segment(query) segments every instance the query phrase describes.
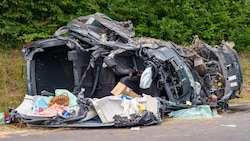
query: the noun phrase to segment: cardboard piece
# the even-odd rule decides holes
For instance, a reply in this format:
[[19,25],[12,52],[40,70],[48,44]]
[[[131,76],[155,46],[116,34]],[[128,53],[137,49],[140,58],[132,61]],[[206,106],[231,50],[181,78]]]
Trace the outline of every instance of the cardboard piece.
[[125,94],[133,98],[138,97],[140,96],[132,90],[132,89],[128,87],[124,84],[120,82],[118,82],[116,86],[115,86],[111,92],[113,95],[117,96],[121,94]]

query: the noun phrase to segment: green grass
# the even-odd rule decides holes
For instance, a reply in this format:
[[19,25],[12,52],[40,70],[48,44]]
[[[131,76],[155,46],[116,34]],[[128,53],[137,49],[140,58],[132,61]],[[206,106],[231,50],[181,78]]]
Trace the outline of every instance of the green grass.
[[8,112],[9,107],[15,108],[22,102],[23,98],[26,93],[26,89],[25,66],[25,62],[23,58],[22,57],[21,49],[19,48],[20,49],[8,50],[0,50],[0,101],[0,112]]

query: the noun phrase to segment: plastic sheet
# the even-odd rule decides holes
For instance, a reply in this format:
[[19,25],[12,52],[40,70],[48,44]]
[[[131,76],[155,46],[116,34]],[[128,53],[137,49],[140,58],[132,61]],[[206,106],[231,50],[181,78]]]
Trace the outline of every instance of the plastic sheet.
[[208,105],[200,105],[198,106],[186,109],[176,110],[178,111],[173,111],[169,113],[169,117],[178,118],[205,118],[220,117],[218,114],[213,113]]

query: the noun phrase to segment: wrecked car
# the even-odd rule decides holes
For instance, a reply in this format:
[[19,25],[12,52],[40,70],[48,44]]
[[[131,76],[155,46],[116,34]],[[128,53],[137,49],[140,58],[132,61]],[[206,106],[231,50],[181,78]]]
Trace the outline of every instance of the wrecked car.
[[[238,57],[236,51],[225,43],[214,48],[201,41],[196,37],[194,42],[190,47],[180,46],[170,41],[162,41],[150,38],[133,38],[134,34],[133,26],[131,21],[120,22],[113,20],[101,13],[94,14],[77,18],[57,30],[54,34],[55,38],[48,39],[32,42],[24,46],[22,51],[24,58],[27,62],[27,94],[23,103],[15,110],[13,115],[21,117],[24,122],[32,125],[59,126],[85,127],[102,126],[123,126],[150,125],[159,123],[162,117],[165,113],[175,109],[186,108],[189,106],[202,105],[208,105],[212,107],[227,108],[227,101],[235,97],[236,92],[241,92],[243,80]],[[47,106],[54,98],[53,104],[66,105],[62,111],[67,112],[69,116],[62,114],[58,116],[58,113],[46,116],[38,112],[44,112],[51,107]],[[29,109],[23,108],[25,104],[29,104]],[[130,100],[126,105],[124,100]],[[70,107],[68,112],[66,106]],[[26,111],[30,111],[28,115]]]
[[[223,41],[220,45],[216,45],[214,48],[199,40],[198,36],[196,36],[192,45],[188,49],[184,49],[186,53],[187,57],[189,61],[189,65],[195,69],[192,69],[192,73],[196,81],[200,83],[202,89],[199,95],[200,99],[203,104],[210,104],[210,106],[220,107],[227,108],[228,106],[227,101],[231,99],[235,98],[236,92],[240,93],[242,91],[243,83],[242,74],[239,59],[236,51],[227,42]],[[194,54],[190,52],[196,52]]]

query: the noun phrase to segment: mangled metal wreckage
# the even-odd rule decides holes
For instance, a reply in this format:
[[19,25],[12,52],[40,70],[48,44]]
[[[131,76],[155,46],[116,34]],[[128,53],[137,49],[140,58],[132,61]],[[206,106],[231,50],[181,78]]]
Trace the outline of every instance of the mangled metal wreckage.
[[65,26],[58,29],[55,33],[55,38],[33,42],[24,46],[23,51],[24,58],[27,62],[27,85],[28,93],[23,102],[17,109],[12,111],[13,115],[29,125],[35,125],[57,127],[65,126],[78,127],[115,126],[123,126],[150,125],[159,123],[163,115],[173,110],[200,105],[209,105],[210,107],[227,108],[227,101],[235,97],[235,92],[241,92],[242,86],[242,76],[238,57],[236,51],[230,47],[224,42],[220,45],[214,48],[201,41],[196,36],[193,44],[188,47],[179,46],[172,42],[167,42],[149,38],[131,38],[135,35],[131,21],[119,22],[111,19],[105,15],[98,13],[92,15],[80,17],[71,21]]

